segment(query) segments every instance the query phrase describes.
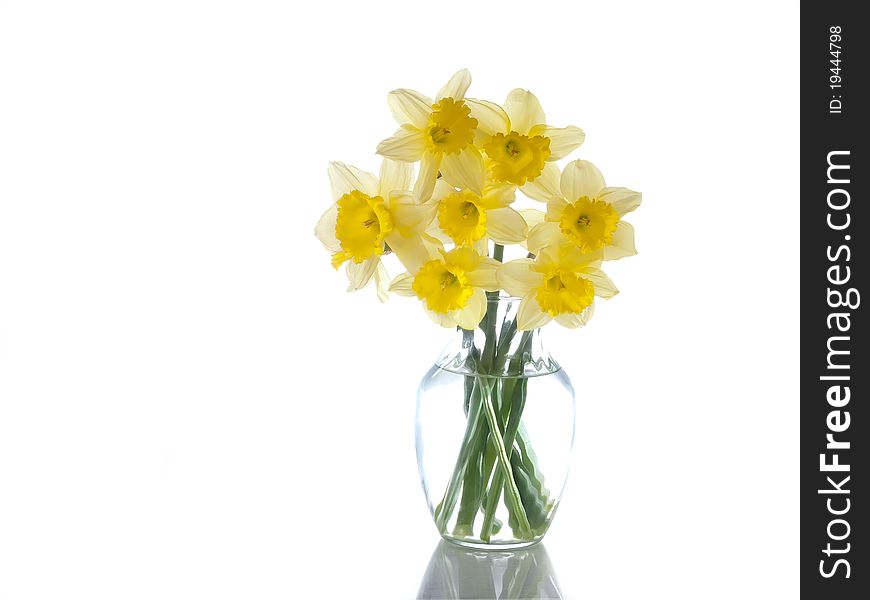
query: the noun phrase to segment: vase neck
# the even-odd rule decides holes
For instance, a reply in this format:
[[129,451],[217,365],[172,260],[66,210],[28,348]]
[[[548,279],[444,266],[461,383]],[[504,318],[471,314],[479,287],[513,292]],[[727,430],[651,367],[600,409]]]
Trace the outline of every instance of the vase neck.
[[540,329],[519,332],[517,325],[517,313],[521,299],[512,297],[492,297],[488,300],[486,314],[477,328],[473,330],[459,329],[452,342],[445,348],[436,364],[443,369],[469,375],[500,377],[527,377],[550,374],[559,370],[559,366],[546,349]]

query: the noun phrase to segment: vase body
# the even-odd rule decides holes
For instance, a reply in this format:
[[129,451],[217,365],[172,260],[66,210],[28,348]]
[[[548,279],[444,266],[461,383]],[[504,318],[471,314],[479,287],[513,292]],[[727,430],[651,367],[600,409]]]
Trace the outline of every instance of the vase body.
[[477,331],[460,330],[422,380],[418,392],[416,423],[417,462],[427,502],[441,537],[453,543],[474,548],[497,549],[518,548],[540,542],[552,522],[568,473],[574,434],[575,412],[574,392],[568,376],[546,349],[540,330],[517,331],[516,320],[519,298],[490,297],[487,312]]

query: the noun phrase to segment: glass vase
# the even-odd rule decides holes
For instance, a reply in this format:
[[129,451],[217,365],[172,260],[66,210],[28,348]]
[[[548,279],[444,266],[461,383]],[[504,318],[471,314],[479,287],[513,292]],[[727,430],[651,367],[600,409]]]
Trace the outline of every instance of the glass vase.
[[544,346],[541,330],[517,331],[518,298],[489,294],[486,315],[476,330],[460,330],[422,380],[418,392],[416,420],[416,445],[418,466],[425,495],[439,533],[446,540],[462,546],[489,549],[512,549],[531,545],[541,540],[552,522],[567,477],[574,434],[575,412],[574,392],[568,376]]

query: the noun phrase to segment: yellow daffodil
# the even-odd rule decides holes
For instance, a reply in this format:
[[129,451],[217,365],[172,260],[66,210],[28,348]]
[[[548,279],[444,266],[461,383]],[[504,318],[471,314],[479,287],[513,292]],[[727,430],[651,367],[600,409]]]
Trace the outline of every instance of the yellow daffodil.
[[424,244],[430,253],[423,262],[415,258],[404,258],[410,271],[396,277],[390,285],[389,290],[403,296],[416,297],[423,301],[425,310],[432,320],[444,327],[460,327],[466,329],[475,329],[485,314],[487,306],[485,291],[494,291],[499,289],[496,272],[500,262],[479,254],[472,248],[458,247],[448,251],[432,244]]
[[538,328],[553,320],[566,327],[572,328],[584,325],[592,315],[594,297],[610,298],[619,292],[612,282],[600,269],[601,253],[584,253],[575,245],[566,243],[544,247],[535,259],[522,259],[510,261],[498,268],[497,275],[500,286],[512,295],[522,298],[518,312],[517,325],[519,330],[528,330]]
[[334,203],[322,216],[315,229],[316,236],[332,254],[332,264],[336,268],[345,263],[350,291],[361,289],[374,279],[380,300],[385,300],[389,277],[379,258],[387,251],[401,249],[403,256],[411,258],[426,254],[419,236],[429,224],[434,215],[433,207],[415,205],[409,192],[413,172],[411,164],[383,159],[379,178],[370,173],[342,163],[331,163],[328,172]]
[[478,155],[467,163],[467,168],[460,172],[447,175],[437,181],[430,203],[437,206],[437,214],[433,224],[444,236],[435,231],[429,231],[438,238],[445,237],[458,246],[473,246],[484,254],[488,238],[500,244],[520,243],[525,240],[528,230],[526,223],[521,214],[509,206],[515,200],[515,185],[500,183],[486,183],[483,158]]
[[567,165],[560,178],[556,165],[548,165],[538,179],[523,188],[524,193],[534,199],[547,203],[545,222],[535,225],[529,233],[528,248],[533,253],[548,245],[560,243],[562,239],[568,240],[584,252],[602,251],[604,260],[612,260],[636,254],[633,227],[621,217],[635,209],[641,204],[641,194],[626,188],[606,187],[604,177],[592,163],[584,160],[578,160]]
[[472,106],[472,114],[482,123],[486,122],[489,128],[497,131],[481,145],[489,160],[493,179],[522,186],[538,177],[548,162],[559,160],[581,145],[585,138],[584,131],[574,126],[560,128],[552,127],[546,124],[545,115],[537,98],[528,90],[516,89],[509,93],[502,112],[495,104],[476,101],[468,101]]
[[[395,160],[410,162],[420,161],[421,165],[417,181],[414,187],[414,200],[420,204],[429,199],[439,172],[446,173],[463,171],[467,162],[474,160],[479,153],[473,144],[476,137],[496,133],[487,126],[493,119],[488,119],[482,123],[471,114],[471,107],[465,99],[465,94],[472,80],[468,70],[461,70],[455,74],[439,92],[434,100],[415,91],[406,89],[398,89],[388,93],[388,103],[394,117],[401,126],[395,135],[381,142],[376,149],[379,154]],[[487,115],[486,105],[479,111]]]

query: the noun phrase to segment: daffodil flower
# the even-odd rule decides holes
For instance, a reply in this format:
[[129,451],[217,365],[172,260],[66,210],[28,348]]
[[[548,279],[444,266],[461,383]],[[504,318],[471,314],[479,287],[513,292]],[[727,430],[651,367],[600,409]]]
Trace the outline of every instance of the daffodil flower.
[[521,298],[517,319],[517,328],[524,331],[538,328],[553,320],[566,327],[573,328],[584,325],[592,315],[594,297],[598,296],[607,299],[617,294],[618,290],[606,274],[600,269],[601,253],[583,253],[576,245],[566,243],[544,247],[534,259],[527,258],[506,262],[496,271],[499,284],[510,294]]
[[[388,93],[388,103],[394,117],[401,126],[395,135],[381,142],[376,149],[379,154],[395,160],[421,163],[418,179],[414,187],[414,199],[418,204],[430,199],[439,170],[444,174],[463,170],[466,163],[475,159],[479,152],[473,144],[476,136],[495,133],[471,115],[471,107],[465,99],[465,94],[472,80],[468,70],[461,70],[454,75],[437,94],[435,101],[413,90],[398,89]],[[480,126],[484,131],[477,131]],[[485,106],[481,111],[486,113]]]
[[547,163],[563,158],[583,143],[586,134],[580,129],[573,126],[558,128],[547,125],[544,112],[537,98],[528,90],[516,89],[509,93],[503,111],[496,110],[496,105],[479,101],[469,101],[472,107],[472,115],[491,129],[496,129],[496,133],[482,144],[490,163],[492,176],[495,180],[508,182],[521,186],[536,179],[541,173]]
[[500,262],[479,254],[472,248],[458,247],[446,252],[442,247],[426,244],[429,254],[426,260],[414,263],[417,258],[404,258],[411,265],[409,271],[396,277],[390,285],[389,290],[403,296],[416,297],[423,301],[425,311],[433,321],[444,327],[458,327],[471,330],[477,327],[486,312],[487,302],[485,291],[495,291],[499,289],[496,272]]
[[558,243],[563,238],[573,243],[583,252],[603,251],[604,260],[613,260],[636,254],[633,226],[622,219],[624,215],[636,209],[641,203],[641,194],[626,188],[606,187],[604,177],[590,161],[578,160],[567,165],[560,178],[558,168],[554,165],[548,165],[538,179],[523,188],[524,193],[531,198],[547,203],[545,222],[535,225],[529,233],[528,248],[533,254],[545,246]]
[[430,203],[437,207],[436,219],[432,223],[436,230],[430,229],[430,233],[440,239],[445,237],[458,246],[472,246],[484,254],[489,239],[500,244],[510,244],[523,242],[528,232],[526,222],[519,212],[510,207],[515,198],[515,186],[511,184],[487,182],[483,159],[479,155],[466,163],[466,168],[460,172],[446,175],[437,181]]
[[434,209],[414,204],[409,192],[412,176],[412,165],[386,159],[381,163],[380,178],[363,170],[337,162],[330,164],[328,172],[334,203],[322,216],[315,229],[315,234],[332,255],[332,263],[335,268],[345,264],[349,285],[348,292],[361,289],[374,279],[379,297],[382,301],[386,300],[389,277],[381,261],[381,256],[388,250],[401,250],[401,255],[410,258],[427,255],[419,236],[429,224],[434,215]]

